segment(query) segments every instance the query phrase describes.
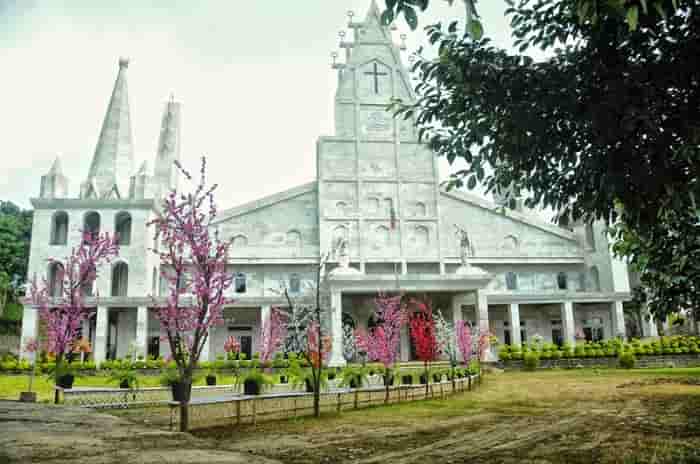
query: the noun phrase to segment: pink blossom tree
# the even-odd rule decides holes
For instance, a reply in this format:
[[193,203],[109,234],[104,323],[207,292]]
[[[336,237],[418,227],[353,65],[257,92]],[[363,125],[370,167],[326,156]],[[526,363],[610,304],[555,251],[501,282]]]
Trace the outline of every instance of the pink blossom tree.
[[391,296],[379,294],[375,299],[374,319],[378,324],[368,332],[358,332],[358,345],[366,349],[368,360],[380,362],[384,367],[385,402],[389,402],[389,388],[392,382],[392,370],[399,357],[400,332],[407,319],[405,309],[401,302],[402,296]]
[[458,347],[461,354],[464,365],[468,367],[471,360],[473,350],[471,329],[468,323],[462,320],[457,320],[455,329]]
[[436,335],[436,328],[431,303],[417,299],[412,299],[411,304],[418,310],[411,314],[409,321],[410,334],[416,348],[416,353],[419,360],[423,361],[426,390],[426,397],[429,393],[430,373],[430,363],[436,360],[441,350]]
[[[72,249],[71,254],[62,261],[54,259],[49,260],[56,273],[50,283],[45,276],[39,283],[35,274],[30,284],[30,300],[38,309],[40,319],[45,323],[47,339],[46,349],[56,357],[56,366],[53,379],[58,383],[62,377],[70,372],[63,362],[73,352],[75,343],[81,334],[82,323],[94,315],[94,306],[85,304],[86,289],[91,289],[97,277],[100,266],[118,256],[119,248],[116,239],[106,234],[85,233],[80,244]],[[58,389],[54,401],[58,403]]]
[[274,307],[266,320],[262,322],[258,335],[258,346],[257,350],[260,354],[260,360],[263,364],[272,360],[274,354],[282,348],[286,339],[287,333],[287,322],[284,314]]
[[231,335],[227,339],[224,344],[224,352],[226,352],[229,359],[233,358],[233,355],[239,352],[241,347],[239,340],[235,336]]
[[[159,250],[152,250],[159,255],[161,266],[161,275],[169,281],[169,293],[166,303],[158,306],[158,318],[179,373],[178,382],[175,387],[180,393],[180,431],[187,431],[189,423],[189,405],[193,373],[199,361],[203,348],[207,342],[211,328],[223,324],[223,307],[232,300],[225,296],[233,281],[232,273],[225,271],[231,242],[219,239],[218,231],[212,225],[218,213],[213,194],[216,186],[206,187],[206,160],[202,157],[200,177],[193,192],[186,194],[179,194],[175,191],[170,192],[164,200],[160,215],[149,224],[155,226],[156,239],[163,244]],[[176,162],[176,166],[187,180],[192,181],[192,176]],[[191,297],[184,297],[184,293],[191,293]]]

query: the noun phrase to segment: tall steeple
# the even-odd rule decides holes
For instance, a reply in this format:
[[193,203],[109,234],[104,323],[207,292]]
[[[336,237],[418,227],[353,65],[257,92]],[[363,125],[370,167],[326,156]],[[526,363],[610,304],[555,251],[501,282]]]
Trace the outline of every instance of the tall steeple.
[[126,74],[129,62],[127,58],[120,58],[118,73],[99,137],[87,179],[81,189],[81,198],[126,198],[129,193],[130,180],[133,173],[133,147]]
[[63,173],[60,157],[56,156],[55,160],[47,174],[41,177],[40,198],[66,198],[68,195],[68,179]]
[[164,111],[162,119],[157,153],[155,163],[155,180],[160,189],[161,194],[164,194],[170,190],[178,187],[178,170],[174,165],[174,161],[180,161],[180,135],[181,113],[181,104],[174,101],[172,95]]

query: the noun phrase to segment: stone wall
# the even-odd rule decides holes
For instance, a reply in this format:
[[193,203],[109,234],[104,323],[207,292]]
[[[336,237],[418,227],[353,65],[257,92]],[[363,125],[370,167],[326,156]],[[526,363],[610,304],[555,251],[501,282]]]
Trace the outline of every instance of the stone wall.
[[[682,354],[680,355],[653,355],[637,356],[637,361],[635,367],[646,368],[681,367],[700,367],[700,354]],[[601,367],[610,368],[619,367],[617,357],[602,357],[600,358],[565,358],[557,360],[549,359],[540,359],[540,363],[539,368],[560,368],[569,369],[581,366],[587,368]],[[505,362],[499,361],[497,366],[506,370],[523,370],[523,360],[510,360]]]

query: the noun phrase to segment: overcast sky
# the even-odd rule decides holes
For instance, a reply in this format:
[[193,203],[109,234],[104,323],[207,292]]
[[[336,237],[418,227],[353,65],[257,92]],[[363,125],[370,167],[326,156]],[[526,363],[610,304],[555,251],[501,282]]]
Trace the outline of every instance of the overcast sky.
[[[183,1],[0,0],[0,155],[1,159],[0,198],[29,208],[29,198],[38,196],[40,176],[47,172],[55,156],[60,153],[73,197],[87,174],[117,72],[119,56],[129,56],[128,83],[136,161],[135,168],[145,159],[153,167],[162,111],[171,91],[183,105],[182,159],[186,166],[196,168],[199,156],[208,156],[210,178],[221,185],[218,195],[220,207],[227,208],[315,179],[315,142],[319,135],[333,135],[333,101],[337,78],[330,66],[330,52],[337,49],[338,31],[346,29],[348,9],[363,19],[371,0],[261,0]],[[511,41],[504,0],[479,3],[487,33],[499,45],[510,47]],[[463,19],[464,9],[460,1],[450,8],[445,0],[433,0],[431,10],[419,18],[421,26],[438,20]],[[409,33],[409,52],[425,41],[423,30]],[[407,29],[401,20],[396,36]],[[441,162],[443,177],[450,168]]]

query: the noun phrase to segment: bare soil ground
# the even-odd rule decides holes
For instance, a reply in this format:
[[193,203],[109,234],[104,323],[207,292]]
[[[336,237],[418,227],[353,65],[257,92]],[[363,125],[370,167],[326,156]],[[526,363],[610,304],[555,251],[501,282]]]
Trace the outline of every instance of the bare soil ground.
[[237,428],[220,428],[196,432],[197,436],[208,439],[218,450],[229,450],[272,458],[287,463],[524,463],[700,463],[700,372],[688,371],[688,375],[662,372],[587,371],[553,371],[533,373],[495,373],[488,376],[479,390],[449,399],[397,405],[327,416],[317,419],[302,419]]
[[[187,434],[167,432],[134,424],[124,419],[84,409],[35,404],[27,404],[10,401],[0,401],[0,464],[15,463],[53,463],[138,464],[172,463],[183,464],[205,463],[210,464],[241,464],[251,462],[250,456],[235,451],[212,449],[208,442]],[[270,463],[279,462],[256,456],[254,463]]]

